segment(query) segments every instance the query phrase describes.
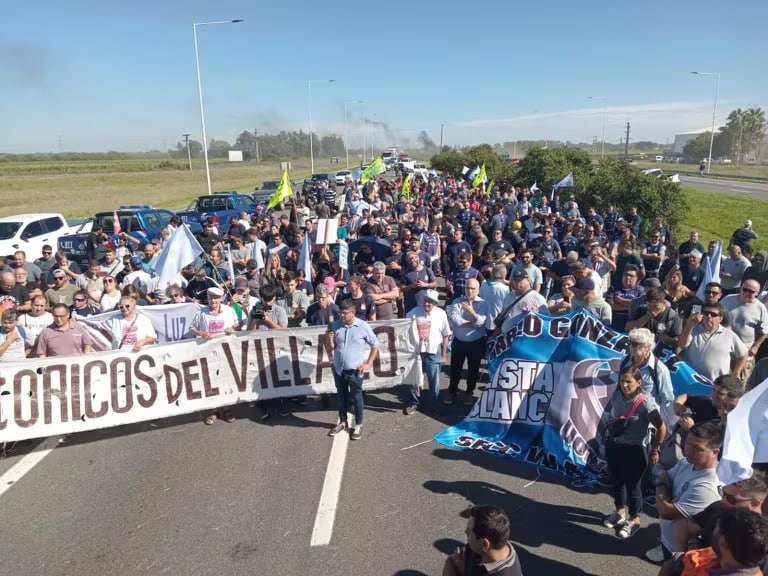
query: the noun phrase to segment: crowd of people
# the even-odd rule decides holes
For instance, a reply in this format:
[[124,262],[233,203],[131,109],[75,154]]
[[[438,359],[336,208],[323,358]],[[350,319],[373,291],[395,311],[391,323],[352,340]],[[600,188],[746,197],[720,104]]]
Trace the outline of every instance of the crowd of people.
[[[686,561],[754,567],[764,560],[767,532],[760,513],[768,483],[759,469],[748,482],[721,487],[715,472],[728,415],[745,391],[768,377],[768,252],[752,250],[757,235],[748,219],[725,243],[718,279],[707,275],[720,248],[714,238],[704,247],[696,230],[678,243],[660,214],[645,223],[636,208],[630,205],[625,213],[612,205],[580,207],[573,197],[503,185],[486,191],[449,176],[413,179],[405,191],[400,180],[348,181],[339,193],[333,183],[320,182],[316,199],[293,198],[289,214],[263,210],[233,218],[229,223],[206,222],[196,238],[204,251],[202,264],[186,268],[171,286],[157,287],[154,268],[158,255],[179,223],[176,219],[162,237],[145,246],[123,237],[115,246],[99,230],[89,242],[95,257],[84,271],[48,245],[33,263],[21,250],[0,263],[0,307],[3,309],[0,360],[82,354],[93,350],[88,332],[79,327],[77,318],[108,312],[100,326],[112,335],[112,348],[136,351],[155,343],[158,335],[137,308],[163,303],[195,302],[200,306],[188,337],[210,339],[242,330],[280,330],[302,326],[325,326],[334,351],[334,377],[339,399],[338,418],[328,433],[332,436],[349,429],[353,440],[361,439],[364,407],[361,382],[379,347],[368,322],[409,317],[419,348],[426,384],[424,390],[412,389],[404,411],[439,413],[442,405],[474,404],[488,337],[507,331],[527,310],[556,316],[583,309],[617,330],[629,333],[630,355],[622,362],[617,387],[604,413],[607,471],[603,480],[613,490],[615,508],[604,524],[628,539],[638,530],[644,487],[655,486],[655,504],[661,518],[661,546],[647,555],[654,562],[664,561],[663,574],[685,574]],[[714,383],[711,397],[675,396],[668,369],[652,352],[664,347],[681,355],[695,371]],[[501,528],[486,538],[491,550],[503,549],[507,560],[515,554]],[[261,402],[263,416],[288,413],[285,401]],[[519,564],[485,558],[504,569],[486,573],[519,574]],[[206,424],[234,420],[231,410],[205,416]],[[498,513],[486,510],[495,520],[471,518],[477,540],[479,527],[498,521]],[[442,365],[451,363],[448,389],[441,396]],[[445,569],[458,574],[464,555]],[[355,427],[347,425],[347,407],[353,406]],[[714,552],[689,554],[690,546]]]

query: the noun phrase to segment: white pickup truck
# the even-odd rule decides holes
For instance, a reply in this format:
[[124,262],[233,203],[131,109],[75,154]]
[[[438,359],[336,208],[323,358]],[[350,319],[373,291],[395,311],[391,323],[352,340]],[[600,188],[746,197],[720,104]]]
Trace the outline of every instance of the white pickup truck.
[[59,213],[29,213],[0,218],[0,255],[10,255],[19,250],[24,251],[28,260],[32,261],[41,256],[43,245],[50,245],[56,251],[59,238],[71,234],[90,232],[92,222],[70,226],[65,218]]

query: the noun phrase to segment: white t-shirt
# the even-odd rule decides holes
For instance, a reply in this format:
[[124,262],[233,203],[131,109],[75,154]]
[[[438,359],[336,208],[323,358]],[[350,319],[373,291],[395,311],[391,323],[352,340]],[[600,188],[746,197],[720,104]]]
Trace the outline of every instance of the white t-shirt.
[[221,305],[220,312],[218,315],[212,315],[208,306],[202,308],[195,316],[192,323],[192,327],[211,334],[212,335],[219,335],[224,334],[226,329],[235,327],[239,322],[236,312],[229,306],[225,305]]
[[514,303],[514,307],[506,317],[500,330],[505,333],[513,327],[515,317],[525,312],[537,312],[543,314],[549,314],[546,301],[540,293],[532,289],[521,298],[512,291],[505,298],[502,309],[505,309]]
[[[20,360],[26,358],[25,351],[25,342],[27,337],[25,331],[22,327],[17,326],[16,329],[20,337],[15,340],[14,341],[0,358],[0,361]],[[0,344],[4,344],[6,340],[6,336],[5,333],[0,333]]]
[[100,327],[108,331],[111,337],[113,350],[121,349],[124,350],[130,350],[139,341],[149,337],[157,338],[157,334],[149,318],[137,311],[134,319],[128,320],[123,317],[122,313],[118,312],[111,317],[101,322]]
[[[672,482],[672,496],[673,504],[684,518],[689,518],[702,511],[711,504],[722,499],[717,488],[722,484],[718,479],[715,468],[699,470],[694,470],[693,466],[684,458],[667,472]],[[669,520],[661,519],[661,541],[670,552],[678,552],[674,545],[674,526],[678,520]]]
[[38,337],[42,331],[53,323],[53,315],[49,312],[45,312],[38,316],[33,316],[27,313],[19,316],[18,321],[18,326],[24,329],[26,334],[25,343],[27,347],[33,347]]
[[432,308],[431,312],[427,314],[422,306],[417,306],[406,313],[406,318],[412,319],[412,329],[419,344],[419,351],[423,353],[435,354],[442,352],[441,346],[443,341],[443,337],[450,336],[452,333],[446,312],[442,309],[436,306]]

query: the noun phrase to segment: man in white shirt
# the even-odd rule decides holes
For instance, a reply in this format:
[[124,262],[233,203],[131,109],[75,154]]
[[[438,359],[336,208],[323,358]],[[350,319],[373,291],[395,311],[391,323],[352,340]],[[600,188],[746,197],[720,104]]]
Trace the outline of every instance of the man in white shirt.
[[47,305],[46,297],[39,295],[32,298],[32,311],[19,315],[18,322],[18,326],[22,327],[26,335],[25,343],[26,347],[34,350],[37,339],[42,331],[53,323],[53,317],[51,313],[46,311]]
[[119,311],[99,323],[98,327],[104,329],[110,334],[112,342],[112,350],[129,350],[133,352],[138,352],[144,347],[157,342],[157,334],[149,318],[136,310],[136,303],[131,297],[125,296],[120,299],[118,306]]
[[207,289],[208,305],[201,308],[195,316],[192,322],[190,331],[196,336],[208,340],[221,335],[229,335],[233,333],[241,323],[232,307],[222,304],[224,293],[222,289],[217,287],[212,287]]
[[423,303],[410,310],[406,315],[412,322],[412,330],[417,338],[423,372],[426,374],[427,386],[421,393],[421,397],[417,394],[415,386],[410,388],[411,404],[404,409],[405,415],[412,415],[422,403],[422,408],[437,413],[438,400],[440,388],[440,377],[442,365],[447,362],[447,355],[448,341],[452,333],[446,312],[438,307],[439,299],[438,292],[432,288],[423,292]]

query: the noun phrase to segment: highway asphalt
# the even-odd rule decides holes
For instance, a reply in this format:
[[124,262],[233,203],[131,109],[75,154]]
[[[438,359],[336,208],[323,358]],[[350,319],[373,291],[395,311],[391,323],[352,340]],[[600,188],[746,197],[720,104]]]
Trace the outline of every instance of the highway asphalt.
[[713,179],[685,176],[681,176],[681,183],[683,187],[695,188],[704,190],[736,195],[740,196],[744,195],[763,200],[768,200],[768,183],[750,182],[721,179]]
[[[452,406],[440,420],[421,414],[404,416],[400,398],[390,390],[366,395],[367,409],[363,440],[349,443],[330,545],[309,547],[333,439],[325,435],[335,413],[313,399],[305,406],[293,406],[293,415],[260,422],[247,405],[239,406],[237,422],[206,427],[196,415],[65,437],[47,457],[0,496],[3,529],[0,541],[0,574],[18,576],[230,575],[272,574],[289,576],[338,574],[375,575],[440,574],[445,555],[464,541],[465,511],[473,504],[494,503],[507,509],[526,575],[615,575],[619,565],[623,576],[655,574],[657,569],[642,559],[642,552],[654,545],[658,532],[654,519],[644,518],[644,528],[629,541],[620,541],[601,525],[602,514],[612,509],[609,495],[571,486],[563,479],[514,462],[451,450],[432,442],[433,435],[460,419],[469,407]],[[0,474],[7,472],[33,445],[16,446],[0,463]]]

